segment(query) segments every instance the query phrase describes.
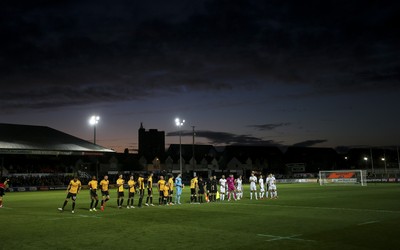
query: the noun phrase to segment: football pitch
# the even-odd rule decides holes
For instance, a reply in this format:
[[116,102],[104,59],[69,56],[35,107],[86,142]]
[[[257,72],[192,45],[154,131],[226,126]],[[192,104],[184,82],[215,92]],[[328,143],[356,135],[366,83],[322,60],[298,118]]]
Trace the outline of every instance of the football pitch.
[[[394,249],[400,246],[400,184],[370,184],[366,187],[356,186],[320,186],[316,184],[278,184],[278,199],[249,200],[249,186],[245,186],[244,200],[236,201],[200,204],[189,204],[189,188],[184,189],[182,199],[185,204],[172,206],[159,206],[128,209],[118,209],[116,202],[116,190],[111,190],[111,199],[108,203],[105,211],[89,212],[89,190],[82,190],[78,197],[74,214],[71,213],[71,202],[66,206],[66,210],[62,212],[57,210],[63,202],[67,193],[60,191],[25,192],[6,193],[4,197],[4,208],[0,208],[0,249],[343,249]],[[154,203],[158,203],[158,195],[154,194]],[[138,201],[137,195],[135,199],[135,207]]]

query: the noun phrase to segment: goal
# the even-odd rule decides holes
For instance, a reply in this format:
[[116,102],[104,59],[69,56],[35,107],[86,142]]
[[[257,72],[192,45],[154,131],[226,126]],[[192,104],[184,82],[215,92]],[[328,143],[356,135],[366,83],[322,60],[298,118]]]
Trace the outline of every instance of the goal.
[[321,186],[324,185],[358,185],[365,186],[367,185],[366,174],[366,170],[336,170],[332,171],[319,171],[319,182]]

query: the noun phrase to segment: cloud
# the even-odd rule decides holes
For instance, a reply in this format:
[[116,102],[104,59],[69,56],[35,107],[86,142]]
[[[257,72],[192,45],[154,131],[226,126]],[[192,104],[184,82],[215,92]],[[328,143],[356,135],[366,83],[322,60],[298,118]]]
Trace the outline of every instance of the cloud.
[[[210,144],[218,146],[221,145],[255,145],[276,146],[280,146],[279,143],[272,140],[265,140],[249,135],[239,135],[231,133],[212,131],[200,130],[196,132],[196,137],[205,138]],[[182,131],[182,136],[191,136],[193,135],[191,131]],[[170,132],[165,135],[168,136],[179,136],[180,132]]]
[[321,139],[317,140],[308,140],[294,144],[293,146],[298,147],[311,147],[315,145],[327,142],[328,141],[324,139]]
[[250,87],[277,85],[302,87],[300,91],[282,93],[288,97],[311,97],[323,94],[327,95],[353,93],[364,91],[400,91],[399,60],[400,52],[398,48],[399,34],[396,24],[400,22],[398,13],[399,2],[366,4],[362,1],[340,2],[299,1],[277,2],[253,1],[177,1],[115,1],[111,5],[104,1],[55,2],[42,1],[36,5],[24,0],[24,4],[9,2],[1,4],[0,13],[1,47],[5,48],[0,57],[0,104],[3,110],[10,109],[16,110],[30,108],[39,109],[64,106],[152,98],[152,93],[159,92],[168,95],[198,91],[227,91],[240,88],[246,91]]
[[280,127],[288,126],[292,123],[278,123],[274,124],[269,124],[253,125],[248,125],[248,127],[251,127],[261,131],[269,130],[273,130]]

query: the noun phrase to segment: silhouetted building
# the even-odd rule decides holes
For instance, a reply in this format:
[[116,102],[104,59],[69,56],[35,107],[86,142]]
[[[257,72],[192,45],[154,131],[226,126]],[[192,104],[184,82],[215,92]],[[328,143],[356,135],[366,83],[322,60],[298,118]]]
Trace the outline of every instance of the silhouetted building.
[[[214,146],[210,145],[204,145],[182,144],[182,169],[184,175],[190,172],[190,176],[193,176],[193,172],[200,176],[207,177],[211,175],[215,170],[219,169],[217,158],[217,152]],[[180,169],[179,155],[180,153],[180,144],[171,144],[167,151],[167,157],[165,161],[166,169],[168,171],[178,173]]]
[[281,150],[277,147],[271,146],[249,146],[234,145],[230,146],[226,146],[222,156],[220,160],[220,167],[224,170],[231,172],[236,172],[242,175],[249,176],[251,171],[255,170],[264,173],[272,172],[275,173],[279,173],[283,172],[282,166],[283,164],[283,154]]
[[[293,147],[288,148],[284,154],[284,158],[286,167],[296,166],[292,169],[287,169],[289,173],[300,172],[316,173],[320,170],[333,170],[342,168],[338,164],[340,157],[338,153],[332,148],[325,148],[303,147]],[[300,166],[304,166],[304,169],[302,171]],[[297,169],[297,172],[292,170]]]
[[140,127],[138,131],[139,138],[138,143],[139,145],[138,150],[138,154],[140,158],[144,157],[147,162],[152,162],[155,158],[160,159],[164,159],[165,151],[165,131],[159,131],[156,129],[149,129],[147,132],[141,123]]

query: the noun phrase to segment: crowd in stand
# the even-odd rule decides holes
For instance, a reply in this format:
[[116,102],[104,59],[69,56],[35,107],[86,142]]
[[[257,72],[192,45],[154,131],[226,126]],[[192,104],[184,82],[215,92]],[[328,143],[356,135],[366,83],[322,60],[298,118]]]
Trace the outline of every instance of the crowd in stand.
[[[57,175],[49,175],[45,176],[10,176],[10,187],[14,187],[35,186],[67,186],[70,181],[72,177],[71,176]],[[84,183],[88,183],[91,179],[84,178],[80,178],[83,184]]]
[[71,167],[60,166],[38,165],[31,165],[27,166],[21,165],[11,165],[7,167],[7,169],[9,174],[18,174],[22,173],[26,174],[41,173],[63,173],[73,168]]

